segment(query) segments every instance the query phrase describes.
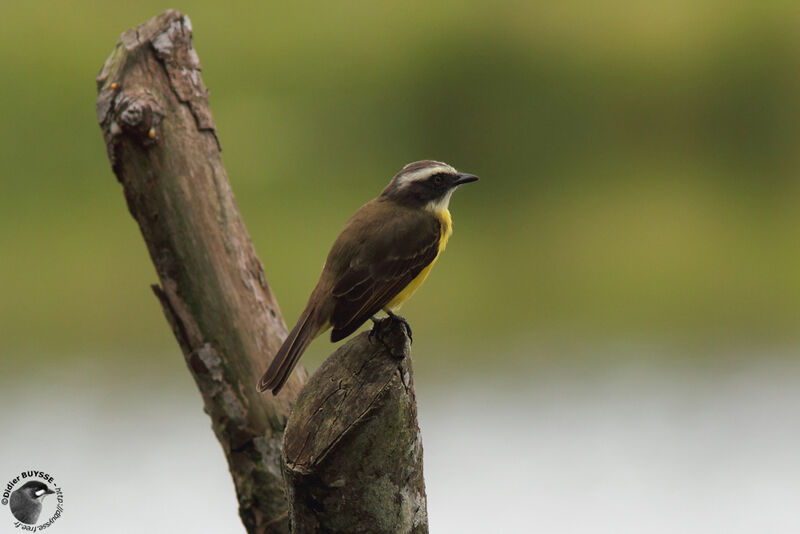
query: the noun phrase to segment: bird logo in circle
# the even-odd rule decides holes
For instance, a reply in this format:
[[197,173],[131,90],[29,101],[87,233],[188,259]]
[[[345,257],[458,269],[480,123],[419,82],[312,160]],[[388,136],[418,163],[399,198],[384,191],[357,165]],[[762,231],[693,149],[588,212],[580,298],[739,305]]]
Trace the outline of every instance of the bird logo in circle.
[[23,523],[33,525],[37,523],[42,509],[42,501],[48,495],[56,493],[44,483],[38,480],[34,480],[26,483],[11,493],[9,503],[11,511],[15,518]]

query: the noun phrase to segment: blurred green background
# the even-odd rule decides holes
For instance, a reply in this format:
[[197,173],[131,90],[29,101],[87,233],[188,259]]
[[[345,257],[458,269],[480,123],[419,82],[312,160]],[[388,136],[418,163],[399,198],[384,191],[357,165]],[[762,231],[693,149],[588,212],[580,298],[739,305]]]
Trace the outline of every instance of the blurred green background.
[[[8,3],[0,20],[0,163],[0,347],[5,365],[112,358],[160,359],[178,349],[148,285],[157,278],[107,160],[94,109],[96,75],[121,32],[172,6],[189,14],[229,175],[242,213],[289,327],[304,305],[331,244],[346,219],[409,161],[433,157],[483,178],[455,195],[451,206],[456,228],[448,250],[423,288],[402,310],[415,327],[415,353],[433,356],[441,370],[546,354],[547,343],[634,340],[681,347],[673,355],[713,354],[717,345],[795,345],[800,331],[800,182],[797,178],[800,132],[800,25],[796,2],[704,2],[610,3],[456,2],[361,3],[147,2]],[[314,366],[332,347],[318,340],[305,363]]]

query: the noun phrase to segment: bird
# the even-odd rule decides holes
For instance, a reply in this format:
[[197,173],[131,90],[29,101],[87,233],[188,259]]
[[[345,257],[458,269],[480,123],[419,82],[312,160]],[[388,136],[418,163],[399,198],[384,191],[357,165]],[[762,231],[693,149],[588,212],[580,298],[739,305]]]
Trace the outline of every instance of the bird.
[[378,196],[365,204],[352,215],[333,244],[319,279],[295,325],[277,352],[257,386],[259,391],[271,390],[274,395],[278,394],[311,341],[329,329],[331,342],[336,342],[350,335],[369,319],[384,311],[391,319],[402,321],[410,336],[411,330],[406,320],[395,314],[403,303],[411,297],[426,278],[447,243],[453,229],[452,219],[448,208],[452,193],[461,185],[479,180],[476,175],[460,172],[446,163],[430,160],[408,163],[391,180]]
[[18,489],[11,493],[9,503],[12,514],[22,523],[33,525],[37,523],[42,507],[42,500],[46,495],[56,493],[45,484],[37,480],[33,480],[26,483]]

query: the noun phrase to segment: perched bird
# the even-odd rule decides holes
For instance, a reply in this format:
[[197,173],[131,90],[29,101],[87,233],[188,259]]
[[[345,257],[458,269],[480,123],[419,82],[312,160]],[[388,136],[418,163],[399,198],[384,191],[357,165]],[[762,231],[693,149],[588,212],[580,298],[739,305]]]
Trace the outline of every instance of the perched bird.
[[55,493],[53,490],[49,489],[47,485],[37,480],[33,480],[26,483],[16,490],[11,493],[9,502],[11,511],[15,518],[23,523],[34,525],[38,520],[42,507],[42,500],[46,495]]
[[477,176],[461,173],[445,163],[427,160],[408,164],[392,179],[379,196],[361,207],[349,220],[332,246],[318,282],[296,324],[278,351],[258,385],[259,391],[272,390],[274,395],[279,392],[310,342],[331,327],[331,341],[335,342],[348,336],[383,309],[391,317],[407,323],[393,313],[415,292],[428,275],[452,232],[452,221],[448,206],[453,191],[460,185],[478,180]]

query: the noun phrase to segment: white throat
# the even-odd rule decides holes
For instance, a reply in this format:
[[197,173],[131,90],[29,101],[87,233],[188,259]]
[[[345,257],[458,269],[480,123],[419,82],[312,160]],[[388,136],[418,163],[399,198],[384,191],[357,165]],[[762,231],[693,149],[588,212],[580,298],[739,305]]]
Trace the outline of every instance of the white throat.
[[435,213],[440,213],[448,210],[449,204],[450,199],[454,190],[455,189],[450,189],[446,194],[438,199],[431,201],[426,205],[426,209],[427,209]]

